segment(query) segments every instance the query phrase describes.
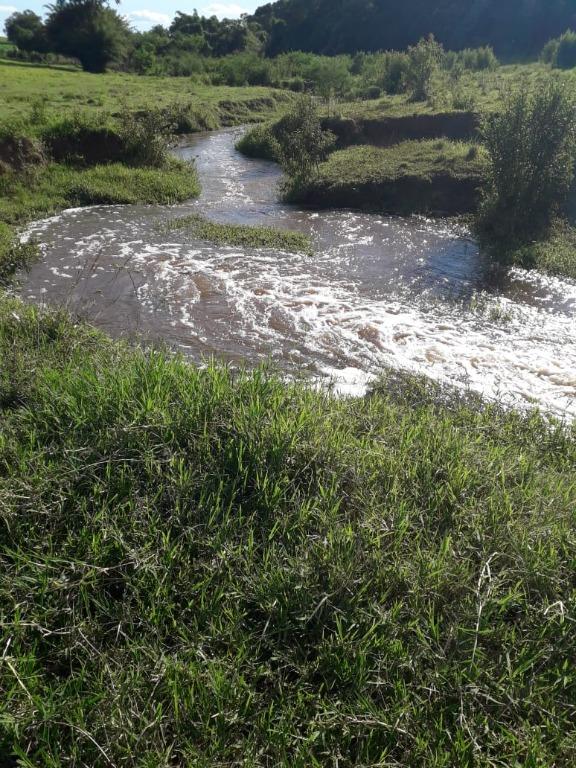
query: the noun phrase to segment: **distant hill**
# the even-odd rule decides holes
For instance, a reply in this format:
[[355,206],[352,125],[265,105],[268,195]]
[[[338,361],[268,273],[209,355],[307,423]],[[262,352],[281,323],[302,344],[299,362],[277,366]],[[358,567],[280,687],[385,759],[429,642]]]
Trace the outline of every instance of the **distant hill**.
[[272,55],[289,50],[304,50],[327,54],[352,53],[361,50],[403,49],[431,32],[450,49],[491,45],[499,55],[517,58],[532,56],[540,51],[547,41],[570,27],[576,28],[576,0],[279,0],[260,7],[251,18],[268,32],[268,53]]

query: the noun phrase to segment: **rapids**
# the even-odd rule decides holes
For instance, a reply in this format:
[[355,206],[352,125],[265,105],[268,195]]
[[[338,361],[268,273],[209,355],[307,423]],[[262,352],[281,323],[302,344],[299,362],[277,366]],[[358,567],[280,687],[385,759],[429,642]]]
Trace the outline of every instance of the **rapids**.
[[[576,418],[576,282],[491,265],[465,230],[449,223],[417,217],[405,219],[361,212],[303,210],[278,201],[279,170],[274,163],[244,158],[234,148],[239,128],[194,136],[177,154],[196,161],[203,188],[201,199],[176,206],[103,206],[71,210],[29,226],[24,237],[38,237],[43,243],[43,257],[20,282],[24,299],[65,306],[115,336],[135,336],[167,343],[199,362],[211,356],[237,363],[271,360],[288,374],[304,374],[332,382],[342,392],[359,394],[384,365],[420,373],[513,405],[537,405],[561,417]],[[163,222],[197,210],[221,222],[286,227],[311,234],[315,256],[217,246],[192,240],[184,231],[166,231]]]

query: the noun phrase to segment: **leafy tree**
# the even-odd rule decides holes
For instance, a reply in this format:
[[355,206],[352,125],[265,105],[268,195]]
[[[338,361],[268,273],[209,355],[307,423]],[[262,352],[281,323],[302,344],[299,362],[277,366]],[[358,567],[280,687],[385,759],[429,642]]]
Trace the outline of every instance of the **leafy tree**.
[[417,45],[409,48],[408,53],[410,61],[407,74],[407,84],[412,93],[413,101],[425,101],[431,96],[431,86],[435,76],[439,73],[444,55],[443,46],[435,40],[434,36],[430,34],[429,38],[421,39]]
[[556,67],[563,69],[571,69],[576,67],[576,33],[571,30],[567,30],[558,40],[558,46],[556,51],[554,63]]
[[8,40],[16,46],[21,51],[45,53],[48,49],[48,44],[45,27],[41,19],[37,14],[30,10],[20,12],[16,12],[9,16],[5,23],[5,29]]
[[279,121],[274,128],[274,136],[278,144],[279,159],[284,170],[291,179],[291,185],[297,186],[309,180],[318,170],[319,164],[326,159],[335,142],[335,137],[331,132],[323,130],[321,124],[315,102],[311,97],[305,96],[300,99],[292,110]]
[[576,24],[576,5],[573,0],[459,0],[333,0],[278,0],[258,8],[250,20],[259,24],[268,35],[267,50],[272,56],[290,50],[305,50],[323,54],[354,53],[360,51],[403,50],[431,32],[447,48],[456,50],[491,45],[498,55],[512,56],[537,54],[547,40]]
[[156,55],[153,47],[148,44],[135,47],[130,57],[131,68],[138,74],[145,74],[150,72],[153,70],[156,63]]
[[130,32],[126,21],[114,10],[108,7],[104,0],[61,0],[51,7],[46,26],[50,47],[54,52],[77,58],[81,63],[84,70],[97,73],[104,72],[110,63],[120,59],[126,52]]
[[552,81],[535,93],[525,89],[508,96],[503,110],[487,118],[483,128],[483,137],[490,160],[490,191],[480,214],[480,230],[492,240],[510,244],[526,243],[545,234],[566,198],[574,176],[574,166],[576,159],[576,105],[574,99],[558,81]]

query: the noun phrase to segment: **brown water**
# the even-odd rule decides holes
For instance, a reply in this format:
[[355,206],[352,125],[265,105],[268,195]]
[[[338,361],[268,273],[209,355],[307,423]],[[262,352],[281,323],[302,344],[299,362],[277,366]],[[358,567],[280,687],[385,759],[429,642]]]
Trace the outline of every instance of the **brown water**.
[[[234,150],[237,129],[199,135],[177,153],[182,157],[196,160],[203,187],[202,199],[173,207],[109,206],[72,210],[29,227],[28,233],[46,242],[44,257],[22,281],[22,293],[26,299],[67,306],[115,336],[136,334],[169,343],[199,361],[211,355],[233,362],[271,359],[289,373],[305,372],[334,381],[342,391],[359,392],[382,367],[391,365],[471,388],[493,398],[521,404],[536,403],[557,414],[576,417],[576,283],[518,270],[495,269],[465,231],[448,224],[416,217],[406,219],[349,211],[303,210],[278,202],[279,168],[270,162],[246,159]],[[311,234],[316,251],[313,257],[275,251],[216,246],[196,241],[182,231],[162,231],[163,222],[198,210],[221,222],[281,226]]]

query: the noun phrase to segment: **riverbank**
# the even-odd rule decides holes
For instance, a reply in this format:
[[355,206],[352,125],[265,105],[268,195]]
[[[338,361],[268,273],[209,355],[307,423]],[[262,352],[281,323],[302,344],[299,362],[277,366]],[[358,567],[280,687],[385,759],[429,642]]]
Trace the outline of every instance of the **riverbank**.
[[386,149],[368,146],[361,146],[335,152],[318,168],[318,172],[304,183],[288,185],[286,194],[289,200],[320,207],[368,209],[391,214],[408,215],[416,213],[451,216],[474,212],[478,205],[486,167],[486,163],[482,150],[475,145],[438,140],[402,142]]
[[166,151],[168,139],[176,135],[253,122],[277,116],[295,96],[268,88],[237,88],[204,86],[192,83],[189,78],[145,77],[122,74],[93,75],[64,68],[0,61],[0,80],[3,99],[0,103],[0,280],[5,282],[14,270],[23,266],[34,257],[34,247],[20,245],[16,239],[16,229],[24,224],[67,207],[107,204],[155,203],[172,204],[196,197],[200,191],[194,166],[170,160]]
[[574,677],[567,663],[573,648],[571,574],[576,444],[573,431],[547,425],[538,414],[525,416],[454,397],[411,377],[391,377],[366,399],[340,400],[300,384],[286,384],[268,372],[236,374],[214,365],[202,371],[176,359],[125,348],[59,313],[43,312],[2,296],[0,300],[0,462],[2,638],[0,744],[5,758],[127,766],[184,761],[206,766],[240,761],[285,766],[324,764],[335,757],[344,766],[392,761],[413,766],[462,765],[524,762],[569,764],[574,734]]
[[50,162],[41,167],[29,168],[22,172],[12,170],[0,175],[0,284],[9,280],[16,269],[26,267],[36,256],[37,250],[33,243],[21,244],[17,236],[18,228],[31,221],[69,207],[105,204],[155,203],[168,205],[198,196],[200,188],[195,169],[190,165],[171,160],[158,168],[148,167],[131,167],[118,163],[85,168]]

